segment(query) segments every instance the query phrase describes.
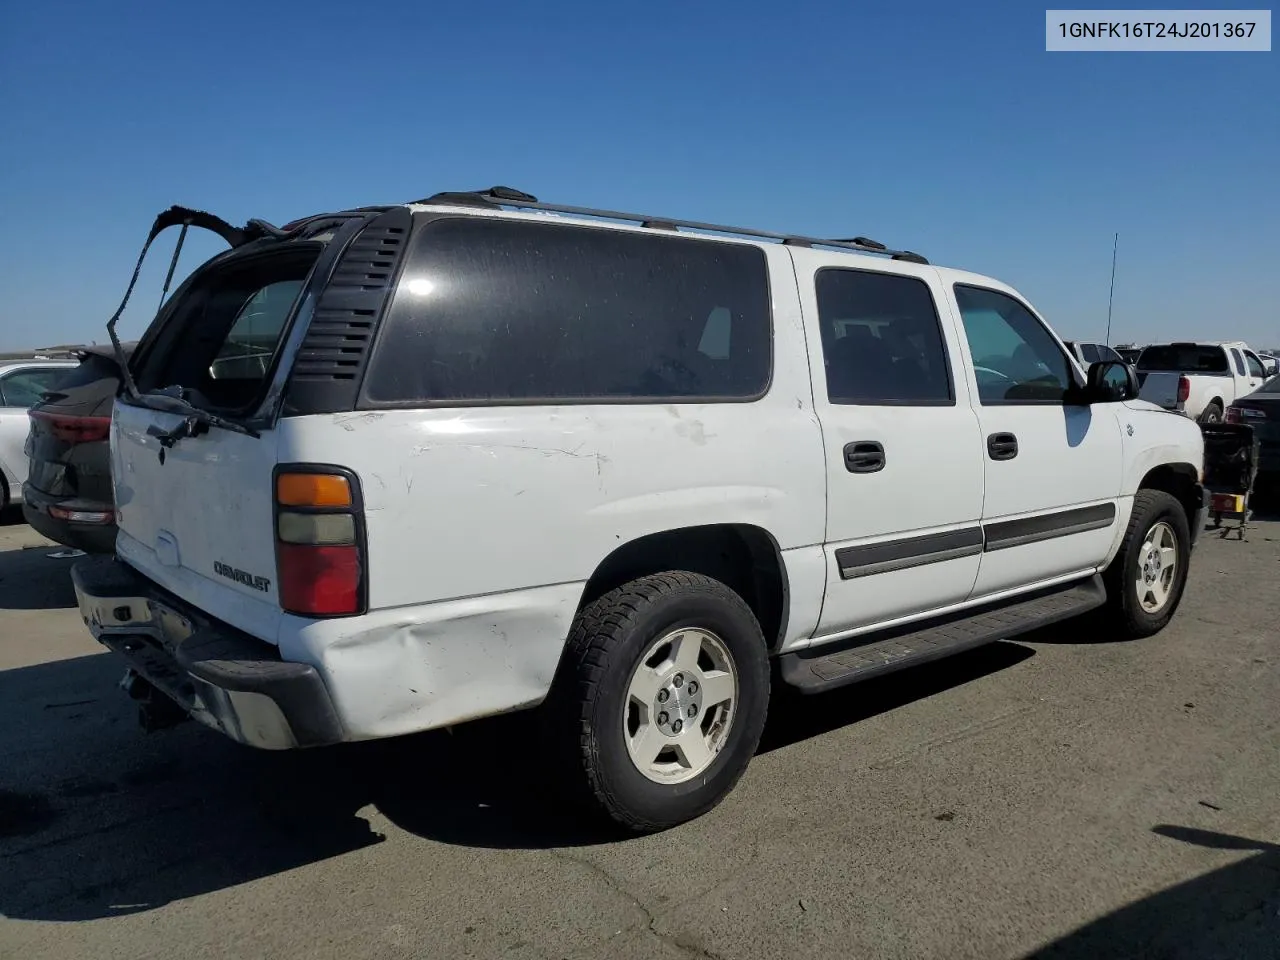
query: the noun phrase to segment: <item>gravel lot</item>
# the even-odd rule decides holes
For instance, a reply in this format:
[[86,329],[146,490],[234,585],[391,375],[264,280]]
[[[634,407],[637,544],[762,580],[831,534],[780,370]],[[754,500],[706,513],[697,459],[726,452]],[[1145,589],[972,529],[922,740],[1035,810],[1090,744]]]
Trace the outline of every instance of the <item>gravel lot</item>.
[[525,717],[394,743],[288,755],[251,753],[193,724],[145,736],[117,683],[122,667],[90,639],[75,610],[66,560],[49,558],[55,549],[12,516],[0,528],[0,958],[374,958],[960,958],[1137,956],[1202,960],[1280,957],[1280,521],[1258,522],[1244,544],[1207,534],[1195,555],[1188,595],[1172,627],[1152,640],[1119,644],[1071,626],[818,698],[776,702],[761,753],[733,795],[709,817],[662,835],[623,841],[587,832],[547,799]]

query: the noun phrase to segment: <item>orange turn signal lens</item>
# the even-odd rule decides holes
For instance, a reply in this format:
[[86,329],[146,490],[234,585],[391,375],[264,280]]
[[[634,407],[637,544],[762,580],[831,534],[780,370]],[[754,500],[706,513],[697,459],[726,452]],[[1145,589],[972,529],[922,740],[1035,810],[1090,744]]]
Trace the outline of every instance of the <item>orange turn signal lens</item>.
[[300,473],[281,474],[277,477],[276,492],[277,502],[283,506],[322,507],[351,507],[353,502],[350,485],[347,479],[341,475]]

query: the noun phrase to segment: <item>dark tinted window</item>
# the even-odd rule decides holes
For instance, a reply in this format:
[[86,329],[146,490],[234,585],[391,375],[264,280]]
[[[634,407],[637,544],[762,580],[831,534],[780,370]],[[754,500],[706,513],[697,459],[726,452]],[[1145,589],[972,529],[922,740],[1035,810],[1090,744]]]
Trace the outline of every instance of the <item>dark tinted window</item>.
[[39,402],[43,393],[48,391],[74,368],[64,367],[60,368],[29,368],[16,371],[0,378],[0,405],[27,408]]
[[413,402],[563,400],[749,399],[763,394],[770,378],[771,332],[768,281],[763,251],[751,246],[642,233],[523,221],[459,218],[433,222],[416,237],[365,380],[365,393],[372,402]]
[[1123,357],[1115,350],[1105,345],[1098,345],[1097,349],[1100,361],[1120,362],[1125,362]]
[[1018,403],[1063,402],[1066,389],[1072,384],[1067,357],[1047,330],[1027,307],[1011,296],[984,288],[956,285],[954,289],[974,365],[980,400],[984,403]]
[[1238,376],[1246,376],[1246,371],[1243,358],[1238,349],[1232,348],[1230,352],[1235,370]]
[[1181,372],[1230,373],[1225,351],[1220,346],[1188,344],[1169,344],[1146,347],[1142,352],[1136,365],[1138,370],[1156,372]]
[[815,281],[829,401],[833,403],[868,404],[893,403],[950,403],[953,398],[947,358],[934,301],[926,283],[913,277],[853,270],[822,269]]
[[1099,350],[1097,346],[1091,343],[1082,343],[1080,346],[1080,353],[1082,358],[1086,365],[1100,361]]

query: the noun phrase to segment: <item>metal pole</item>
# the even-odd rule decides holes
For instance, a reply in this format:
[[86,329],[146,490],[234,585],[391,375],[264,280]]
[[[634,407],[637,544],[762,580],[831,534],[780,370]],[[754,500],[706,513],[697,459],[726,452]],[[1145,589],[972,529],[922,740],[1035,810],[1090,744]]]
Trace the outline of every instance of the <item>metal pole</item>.
[[1112,319],[1112,308],[1114,293],[1114,287],[1116,267],[1116,258],[1118,247],[1118,231],[1115,235],[1113,245],[1113,256],[1108,307],[1105,345],[1110,346],[1110,339]]

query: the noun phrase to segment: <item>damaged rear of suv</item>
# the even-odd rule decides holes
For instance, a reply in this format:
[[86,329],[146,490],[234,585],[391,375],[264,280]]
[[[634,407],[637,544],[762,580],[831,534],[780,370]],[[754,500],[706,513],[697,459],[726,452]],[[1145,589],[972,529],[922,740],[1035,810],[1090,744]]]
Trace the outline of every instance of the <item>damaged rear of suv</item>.
[[197,268],[167,301],[136,347],[113,413],[111,450],[118,532],[115,556],[77,565],[72,575],[85,619],[98,639],[130,661],[125,688],[142,703],[148,726],[189,715],[245,744],[275,750],[349,740],[304,635],[323,618],[358,616],[367,607],[360,481],[347,469],[291,461],[297,438],[288,427],[308,384],[353,378],[347,358],[358,355],[386,292],[411,219],[407,208],[357,210],[316,217],[278,228],[256,220],[239,229],[207,213],[176,207],[158,216],[138,264],[160,231],[182,227],[169,278],[191,226],[213,230],[230,248]]
[[[772,363],[770,277],[791,270],[781,245],[687,237],[650,226],[589,225],[506,206],[535,198],[497,187],[481,193],[441,194],[419,203],[317,216],[278,228],[255,220],[241,228],[180,207],[160,215],[146,244],[167,227],[214,229],[231,245],[183,281],[140,339],[113,414],[111,444],[118,528],[115,557],[82,562],[72,572],[81,612],[93,634],[129,664],[125,684],[152,728],[187,715],[254,748],[287,749],[403,735],[539,705],[549,697],[576,621],[601,594],[635,581],[649,533],[689,528],[710,561],[729,552],[761,566],[760,576],[736,560],[719,577],[754,595],[770,636],[780,634],[785,603],[775,543],[760,528],[702,525],[710,515],[823,512],[821,448],[816,435],[796,433],[796,393],[809,390],[805,360]],[[768,651],[754,612],[709,569],[653,584],[658,593],[701,609],[708,594],[725,637],[668,637],[646,656],[685,663],[664,729],[698,728],[697,748],[653,749],[643,785],[651,809],[623,820],[640,829],[674,823],[708,809],[737,781],[758,740],[767,700]],[[745,444],[727,459],[707,444],[731,422],[780,433],[774,457],[744,470]],[[647,467],[646,442],[671,431],[698,456],[693,475]],[[631,706],[622,722],[651,733],[656,722]],[[591,311],[613,311],[618,323],[590,324]],[[565,730],[576,729],[572,709],[559,715]],[[731,646],[750,644],[734,665]]]

